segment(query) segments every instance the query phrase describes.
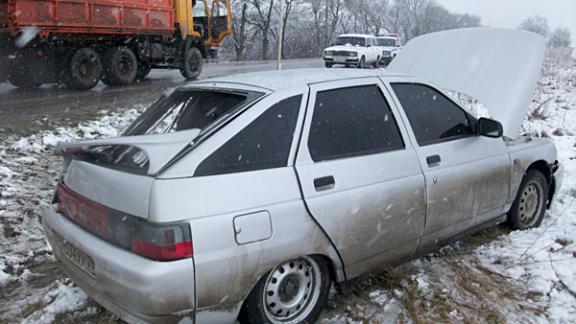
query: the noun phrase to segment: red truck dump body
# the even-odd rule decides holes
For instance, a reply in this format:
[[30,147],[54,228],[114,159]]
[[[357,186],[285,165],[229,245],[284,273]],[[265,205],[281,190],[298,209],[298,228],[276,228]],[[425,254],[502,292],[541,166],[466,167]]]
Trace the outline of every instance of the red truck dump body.
[[75,34],[79,33],[86,34],[119,34],[123,35],[140,34],[171,34],[175,31],[174,0],[0,0],[0,28],[7,28],[12,35],[18,34],[21,27],[30,26],[37,27],[41,36],[57,33]]

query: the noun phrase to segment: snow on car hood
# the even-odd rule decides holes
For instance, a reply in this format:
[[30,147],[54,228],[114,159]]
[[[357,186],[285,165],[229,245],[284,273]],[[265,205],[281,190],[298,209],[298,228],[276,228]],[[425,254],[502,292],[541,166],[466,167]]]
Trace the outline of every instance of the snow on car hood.
[[461,92],[476,98],[486,106],[493,118],[501,122],[504,128],[504,135],[513,138],[517,137],[535,90],[544,58],[545,46],[545,39],[537,34],[520,30],[485,28],[470,28],[434,33],[418,37],[410,41],[390,65],[386,71],[393,73],[401,73],[426,79],[443,88]]
[[336,45],[338,46],[334,46],[326,48],[325,51],[356,51],[360,48],[362,47],[358,46],[352,46],[340,45]]

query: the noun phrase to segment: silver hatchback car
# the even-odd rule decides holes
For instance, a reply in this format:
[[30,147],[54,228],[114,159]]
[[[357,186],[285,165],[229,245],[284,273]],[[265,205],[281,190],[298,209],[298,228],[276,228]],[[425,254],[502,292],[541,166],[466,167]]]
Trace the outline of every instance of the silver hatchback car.
[[[245,74],[186,84],[159,99],[130,126],[122,137],[60,145],[59,150],[65,159],[65,168],[56,193],[54,208],[43,210],[43,221],[49,241],[66,274],[100,304],[129,322],[169,322],[230,323],[238,320],[249,323],[289,323],[312,322],[320,315],[331,284],[348,280],[373,269],[430,251],[454,238],[508,220],[515,229],[538,226],[561,183],[561,171],[552,142],[515,136],[519,123],[499,111],[495,114],[506,122],[474,118],[429,81],[390,72],[312,69]],[[463,38],[481,42],[483,37],[470,37],[470,33],[493,36],[491,29],[432,34],[408,46],[389,69],[406,70],[405,62],[429,36],[436,43],[466,34]],[[460,80],[463,88],[492,103],[501,99],[511,104],[513,111],[528,103],[524,100],[511,101],[507,90],[474,91],[475,84]],[[540,50],[540,39],[528,33],[513,31],[510,37],[525,37],[530,50]],[[442,86],[445,79],[427,71],[428,65],[419,72]],[[537,64],[530,58],[528,62],[518,58],[518,70]],[[525,47],[514,44],[519,52],[528,53]],[[525,84],[527,94],[535,85]]]

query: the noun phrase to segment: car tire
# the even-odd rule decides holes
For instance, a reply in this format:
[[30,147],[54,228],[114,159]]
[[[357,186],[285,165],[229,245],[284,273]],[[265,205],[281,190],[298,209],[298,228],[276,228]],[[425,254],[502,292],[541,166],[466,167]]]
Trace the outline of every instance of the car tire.
[[380,57],[381,56],[378,56],[376,61],[372,64],[374,68],[378,68],[379,67]]
[[63,82],[66,88],[76,90],[86,90],[91,89],[98,84],[102,76],[102,63],[99,54],[91,48],[82,48],[73,52],[67,65],[63,70]]
[[529,170],[525,175],[520,186],[517,196],[508,215],[508,221],[511,228],[517,230],[523,230],[539,226],[544,218],[546,207],[546,203],[548,199],[549,185],[545,176],[539,170]]
[[357,67],[360,69],[364,69],[365,67],[365,58],[366,57],[362,56],[359,62]]
[[328,68],[332,68],[333,66],[333,64],[331,63],[325,63],[325,67]]
[[201,73],[203,69],[203,58],[202,54],[199,49],[194,47],[190,47],[184,55],[183,65],[180,71],[183,77],[189,80],[197,79]]
[[103,82],[110,86],[121,86],[130,84],[135,81],[138,71],[138,61],[136,56],[132,50],[127,47],[113,47],[106,52],[103,60],[104,72],[102,78]]
[[326,302],[331,283],[330,272],[327,262],[322,257],[307,256],[283,263],[266,274],[253,289],[243,305],[239,318],[240,323],[314,323],[319,316]]

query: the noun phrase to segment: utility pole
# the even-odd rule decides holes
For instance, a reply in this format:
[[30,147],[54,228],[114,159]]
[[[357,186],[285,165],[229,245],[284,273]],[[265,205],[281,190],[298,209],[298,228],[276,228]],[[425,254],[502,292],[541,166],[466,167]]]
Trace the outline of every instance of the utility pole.
[[277,68],[278,70],[282,70],[282,55],[283,47],[284,25],[284,12],[283,14],[284,8],[283,10],[284,4],[284,0],[279,0],[280,6],[279,14],[280,18],[279,20],[278,43],[278,47],[277,64]]

